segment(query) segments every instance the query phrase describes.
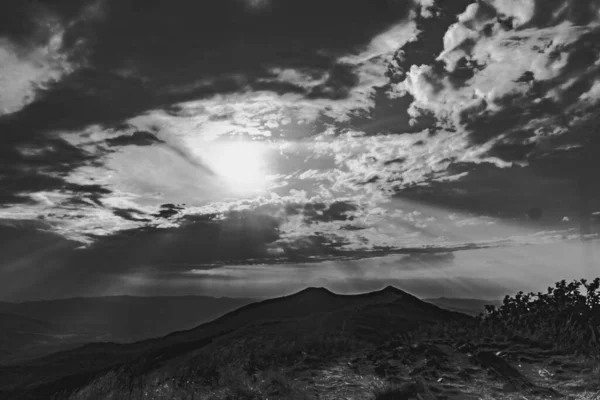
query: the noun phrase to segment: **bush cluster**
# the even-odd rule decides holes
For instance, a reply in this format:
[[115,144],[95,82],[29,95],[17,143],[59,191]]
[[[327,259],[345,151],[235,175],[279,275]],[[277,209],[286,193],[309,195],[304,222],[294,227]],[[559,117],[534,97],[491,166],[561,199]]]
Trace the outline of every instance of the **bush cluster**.
[[600,358],[600,278],[596,278],[591,283],[584,279],[567,283],[565,279],[556,283],[554,287],[549,287],[546,293],[539,292],[526,294],[519,292],[514,297],[506,296],[501,307],[486,306],[486,313],[479,316],[479,327],[485,332],[493,334],[519,336],[553,344],[555,348],[571,352],[590,355]]

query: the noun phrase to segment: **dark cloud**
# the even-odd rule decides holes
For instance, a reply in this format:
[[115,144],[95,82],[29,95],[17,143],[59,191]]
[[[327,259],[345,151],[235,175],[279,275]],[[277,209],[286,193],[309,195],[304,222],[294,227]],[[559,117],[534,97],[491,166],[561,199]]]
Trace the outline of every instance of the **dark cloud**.
[[[311,263],[329,260],[341,262],[396,254],[406,257],[398,262],[398,269],[419,265],[438,268],[452,262],[453,252],[467,250],[485,248],[485,245],[469,245],[449,247],[429,247],[401,248],[377,247],[370,250],[353,250],[345,247],[349,242],[342,237],[329,233],[314,233],[292,240],[283,238],[280,231],[282,221],[272,216],[245,210],[218,214],[181,216],[181,226],[174,228],[160,228],[151,224],[143,228],[124,230],[109,236],[98,236],[90,246],[82,248],[80,243],[68,240],[57,234],[50,232],[51,226],[43,221],[0,221],[1,256],[0,287],[5,299],[22,299],[35,293],[35,298],[48,298],[100,293],[120,287],[128,277],[156,280],[200,280],[214,278],[218,280],[231,280],[229,275],[217,271],[222,265],[241,264],[251,268],[253,264]],[[122,218],[136,221],[149,217],[135,209],[116,209],[112,212]],[[212,270],[209,277],[202,274],[190,274],[191,270]]]
[[[0,239],[5,239],[1,273],[11,282],[20,282],[14,290],[45,293],[46,298],[72,289],[84,293],[88,287],[109,285],[129,274],[178,277],[191,269],[215,269],[225,264],[286,263],[356,260],[393,254],[404,255],[398,268],[439,268],[452,263],[455,251],[486,247],[470,244],[454,247],[377,247],[362,237],[356,217],[366,212],[352,201],[295,203],[248,210],[190,216],[184,205],[169,203],[152,210],[110,206],[111,188],[90,182],[73,184],[71,173],[80,167],[102,165],[102,157],[118,154],[123,146],[162,146],[208,173],[213,172],[183,148],[170,144],[159,127],[138,129],[122,122],[153,109],[163,110],[168,117],[190,117],[177,102],[251,90],[267,90],[280,94],[292,93],[327,104],[346,99],[361,82],[364,64],[345,64],[339,58],[363,52],[375,36],[408,17],[414,2],[407,0],[309,1],[273,1],[269,7],[251,10],[239,0],[179,0],[170,3],[153,0],[103,0],[101,18],[91,23],[84,17],[93,3],[50,0],[31,2],[9,0],[0,5],[0,34],[23,49],[47,43],[50,32],[39,20],[56,19],[64,31],[64,56],[79,68],[36,91],[35,100],[18,111],[0,116],[3,145],[0,149],[0,207],[35,203],[32,195],[42,191],[64,196],[47,216],[55,225],[39,220],[28,225],[0,224]],[[545,80],[531,70],[509,80],[524,90],[460,108],[456,121],[474,148],[494,141],[486,155],[497,163],[460,163],[457,152],[427,162],[449,168],[427,175],[419,186],[402,187],[412,164],[421,162],[394,153],[388,160],[380,156],[364,169],[381,166],[399,170],[398,174],[365,174],[361,181],[399,188],[396,195],[443,208],[524,221],[539,226],[557,227],[564,215],[581,224],[581,232],[593,231],[591,212],[600,209],[600,190],[596,176],[600,146],[594,135],[598,120],[577,105],[598,79],[599,32],[591,31],[558,50],[569,55],[558,76]],[[439,56],[444,49],[444,34],[472,1],[437,2],[433,18],[417,18],[418,39],[397,52],[386,76],[394,83],[403,82],[412,66],[432,66],[423,78],[435,96],[463,90],[486,66],[471,59],[477,38],[461,42],[457,48],[466,54],[450,72]],[[417,133],[428,127],[431,133],[413,146],[428,146],[448,121],[436,120],[436,110],[424,110],[416,120],[408,108],[417,94],[389,100],[386,87],[374,91],[376,109],[334,126],[335,130],[360,129],[368,135]],[[480,20],[493,19],[516,35],[511,38],[516,47],[526,41],[518,36],[525,28],[552,27],[564,19],[581,24],[589,23],[591,0],[573,4],[552,0],[546,7],[538,5],[534,19],[520,26],[517,15],[505,16],[482,3],[478,16],[464,25],[475,26]],[[93,244],[86,248],[49,232],[70,219],[86,218],[87,207],[117,216],[113,232],[125,226],[139,226],[108,235],[90,235]],[[94,154],[59,139],[50,131],[77,130],[94,123],[115,135],[100,140]],[[328,127],[329,117],[323,117],[313,126],[289,125],[273,128],[273,139],[287,138],[283,132],[304,137]],[[400,230],[418,233],[424,241],[438,236],[414,221],[393,222]],[[282,225],[295,216],[300,222],[297,232],[281,232]],[[208,117],[212,121],[229,121],[236,112],[227,110]],[[281,71],[292,70],[300,82],[280,81]],[[447,290],[421,281],[412,285],[430,292]],[[494,31],[482,27],[480,36],[490,39]],[[441,181],[436,179],[465,173],[459,180]],[[554,127],[566,128],[568,135],[553,135]],[[211,277],[226,280],[232,277],[215,272]],[[511,168],[496,168],[503,162],[516,163]],[[558,96],[537,100],[558,89]],[[355,281],[356,286],[379,283]]]
[[22,267],[29,269],[37,269],[36,262],[42,262],[44,257],[51,259],[53,254],[68,250],[73,250],[78,244],[68,240],[57,234],[50,231],[50,226],[43,221],[37,220],[26,221],[18,220],[0,220],[0,268],[4,271],[9,271],[15,267],[14,264],[26,259],[28,263],[22,263]]
[[[168,274],[179,273],[193,269],[198,265],[218,265],[237,262],[244,263],[253,259],[266,259],[270,257],[267,246],[279,238],[279,222],[270,216],[243,212],[231,212],[218,218],[210,215],[186,218],[179,228],[166,228],[148,227],[121,231],[111,236],[98,237],[90,247],[77,249],[81,244],[64,238],[48,231],[51,227],[43,221],[24,222],[0,220],[0,282],[19,282],[14,291],[0,283],[0,290],[7,296],[37,292],[37,297],[44,298],[62,296],[67,292],[82,294],[88,289],[108,286],[130,273],[155,274]],[[125,219],[137,219],[144,216],[135,210],[115,209],[114,213]]]
[[180,214],[180,212],[185,208],[182,206],[171,204],[164,204],[160,206],[160,211],[159,209],[158,213],[154,214],[155,217],[160,218],[168,219],[178,215]]
[[297,263],[320,261],[335,259],[341,259],[347,257],[352,258],[355,256],[342,247],[350,243],[340,235],[330,233],[316,232],[312,234],[303,235],[302,237],[289,240],[281,240],[277,242],[277,246],[284,254],[278,258],[280,262],[299,262]]
[[64,275],[60,272],[67,264],[69,259],[79,244],[68,240],[61,236],[50,231],[51,227],[43,221],[37,220],[30,221],[8,220],[0,220],[0,291],[4,299],[17,299],[21,296],[33,296],[37,291],[46,294],[53,279],[62,279]]
[[[9,131],[2,134],[3,145],[0,149],[0,174],[2,181],[0,188],[0,207],[12,204],[27,203],[32,203],[31,194],[38,192],[45,192],[56,191],[96,197],[110,193],[110,191],[97,185],[77,185],[66,182],[64,177],[76,168],[95,163],[96,157],[83,150],[72,145],[61,139],[42,135],[33,138],[26,131],[21,135],[15,131]],[[0,117],[0,126],[3,117],[10,119],[11,116]]]
[[[343,98],[358,81],[351,67],[337,63],[339,57],[363,49],[377,33],[407,18],[414,5],[410,0],[359,1],[351,4],[338,0],[324,4],[315,0],[278,2],[259,12],[250,12],[244,3],[236,0],[199,2],[188,0],[179,0],[173,3],[110,0],[99,2],[67,2],[56,0],[37,2],[19,2],[11,0],[2,3],[0,35],[23,43],[41,38],[47,40],[50,34],[38,21],[55,18],[65,30],[63,53],[86,60],[80,67],[42,91],[33,103],[11,114],[0,116],[0,128],[4,140],[0,174],[7,177],[0,199],[4,203],[30,202],[28,192],[60,190],[63,183],[61,176],[96,158],[77,148],[47,137],[44,133],[56,129],[78,129],[93,123],[112,128],[126,119],[152,108],[168,108],[174,103],[222,93],[234,92],[248,86],[267,85],[279,93],[299,92],[300,88],[269,81],[273,76],[273,68],[292,68],[317,78],[329,75],[324,83],[305,95],[309,97]],[[109,146],[145,146],[162,143],[153,133],[138,131],[105,140]],[[47,148],[52,145],[54,150],[23,157],[16,149],[26,147]],[[198,163],[180,150],[172,148],[191,162]],[[84,41],[85,54],[74,51]],[[89,13],[103,18],[87,18]],[[96,193],[95,202],[100,203]]]
[[135,222],[152,222],[152,219],[146,218],[144,216],[145,214],[139,211],[134,209],[129,209],[113,208],[113,214],[124,219]]
[[[582,166],[581,150],[573,149],[569,151],[558,151],[549,156],[533,160],[529,167],[498,168],[492,164],[470,165],[456,163],[449,168],[451,173],[469,173],[458,181],[448,182],[433,182],[426,186],[417,186],[404,189],[398,192],[396,196],[434,205],[450,211],[455,210],[506,219],[529,219],[549,228],[561,226],[561,220],[567,215],[573,223],[582,222],[590,218],[590,213],[594,206],[600,206],[600,186],[594,178],[594,170],[600,167],[597,162],[584,168]],[[591,152],[600,151],[599,147]]]
[[165,143],[156,137],[153,133],[142,131],[136,131],[129,135],[123,135],[112,138],[107,139],[106,141],[109,146],[150,146],[159,143]]
[[[244,3],[236,0],[197,2],[189,0],[180,0],[168,5],[162,2],[118,1],[109,1],[107,23],[98,28],[93,64],[104,69],[113,70],[132,66],[153,85],[189,84],[201,78],[238,74],[245,76],[253,73],[262,74],[266,67],[286,67],[322,70],[332,68],[335,57],[357,49],[369,42],[373,36],[391,24],[405,18],[412,6],[412,2],[391,0],[359,1],[352,4],[339,0],[323,3],[315,0],[274,2],[266,12],[248,13]],[[356,20],[360,20],[361,29],[356,29]],[[333,22],[337,29],[330,29]],[[223,53],[223,47],[231,50]]]
[[33,203],[31,195],[38,192],[57,192],[72,195],[74,200],[84,197],[98,202],[101,196],[111,193],[111,191],[99,185],[91,184],[75,184],[66,182],[64,178],[68,173],[78,167],[94,162],[95,157],[61,140],[40,138],[35,141],[27,143],[19,143],[19,146],[11,147],[10,141],[0,151],[0,175],[2,179],[2,184],[0,188],[0,207],[5,206],[24,203]]
[[96,253],[103,254],[105,263],[114,262],[139,265],[148,264],[173,264],[227,262],[241,262],[247,259],[268,258],[266,246],[279,238],[279,221],[272,217],[246,211],[224,213],[219,219],[211,215],[196,217],[182,217],[180,226],[176,228],[160,228],[148,227],[121,231],[110,236],[100,238],[84,253]]
[[313,88],[308,95],[309,98],[327,98],[337,100],[348,97],[349,91],[352,87],[356,86],[359,82],[359,78],[353,70],[353,66],[338,64],[333,66],[329,72],[329,76],[325,82]]
[[461,298],[497,299],[502,298],[506,295],[515,291],[514,283],[510,282],[494,281],[486,279],[475,279],[467,277],[445,278],[436,277],[432,278],[382,279],[362,278],[349,279],[342,281],[333,281],[324,283],[329,289],[335,292],[346,293],[367,292],[381,289],[389,285],[393,286],[422,298],[435,298],[440,297]]
[[540,220],[543,216],[543,211],[541,208],[537,207],[533,207],[527,212],[527,216],[532,220]]
[[93,4],[93,1],[85,1],[71,2],[58,0],[50,1],[32,1],[6,0],[0,4],[0,37],[6,37],[12,41],[24,46],[35,45],[45,41],[52,34],[53,24],[45,24],[48,18],[54,18],[59,20],[56,22],[65,24],[77,18],[85,8]]
[[[179,0],[174,3],[106,0],[103,4],[104,19],[94,22],[92,30],[82,26],[68,30],[70,40],[85,39],[89,49],[88,68],[83,68],[64,79],[35,104],[17,114],[11,122],[3,121],[9,128],[35,130],[62,127],[72,128],[93,123],[115,123],[150,108],[164,107],[173,103],[210,95],[235,91],[269,77],[273,68],[292,68],[319,76],[329,75],[327,82],[311,95],[319,97],[339,98],[356,83],[355,75],[345,66],[337,63],[337,58],[361,49],[378,33],[408,17],[414,3],[409,0],[386,0],[347,2],[336,0],[323,3],[315,0],[276,2],[266,12],[249,13],[243,2],[237,0],[198,2],[191,0]],[[70,16],[77,14],[76,10],[63,11]],[[355,25],[360,20],[360,29]],[[334,22],[336,29],[330,29]]]
[[414,253],[406,256],[400,260],[399,265],[404,271],[404,266],[413,267],[410,269],[436,268],[443,267],[449,267],[456,257],[453,252],[440,252],[438,253]]
[[302,214],[304,218],[304,223],[311,224],[321,222],[344,221],[351,221],[355,218],[351,214],[359,209],[356,205],[350,202],[342,201],[336,201],[328,205],[324,203],[305,203],[307,204],[290,203],[285,206],[285,212],[289,215],[297,215]]
[[292,239],[281,239],[275,243],[282,252],[278,257],[262,261],[266,263],[310,263],[334,260],[339,261],[347,261],[358,260],[395,255],[407,256],[409,260],[428,260],[436,265],[447,264],[454,257],[450,254],[459,251],[471,250],[497,247],[495,243],[483,244],[471,243],[455,246],[396,247],[388,246],[371,246],[365,241],[362,248],[354,249],[355,242],[350,242],[346,237],[332,233],[316,232],[316,233]]

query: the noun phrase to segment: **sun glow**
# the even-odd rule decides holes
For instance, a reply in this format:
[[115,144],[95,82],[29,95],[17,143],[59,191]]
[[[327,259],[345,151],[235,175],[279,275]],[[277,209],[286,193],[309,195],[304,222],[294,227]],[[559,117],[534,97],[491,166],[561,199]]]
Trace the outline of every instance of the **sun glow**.
[[210,166],[223,182],[233,191],[237,193],[245,193],[259,191],[265,187],[267,179],[265,156],[265,147],[263,143],[255,142],[240,141],[238,142],[220,143],[211,149]]

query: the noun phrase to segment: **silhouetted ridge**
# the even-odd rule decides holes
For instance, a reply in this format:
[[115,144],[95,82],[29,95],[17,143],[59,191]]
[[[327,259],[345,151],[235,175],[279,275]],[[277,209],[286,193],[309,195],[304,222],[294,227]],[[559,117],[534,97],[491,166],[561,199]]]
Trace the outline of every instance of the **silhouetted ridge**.
[[387,293],[391,293],[403,295],[407,295],[411,296],[408,293],[402,290],[390,285],[388,285],[383,289],[379,292]]
[[308,287],[292,295],[293,296],[301,295],[318,294],[336,295],[338,294],[332,292],[328,289],[324,287]]
[[408,301],[422,303],[426,303],[428,302],[424,301],[416,296],[409,293],[403,290],[397,288],[393,286],[386,286],[385,288],[379,291],[379,293],[390,294],[394,295],[400,298],[404,301]]

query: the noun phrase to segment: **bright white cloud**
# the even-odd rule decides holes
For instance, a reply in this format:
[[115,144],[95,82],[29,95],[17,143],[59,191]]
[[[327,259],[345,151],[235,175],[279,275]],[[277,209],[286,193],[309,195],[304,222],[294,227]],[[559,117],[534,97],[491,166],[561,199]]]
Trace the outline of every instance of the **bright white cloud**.
[[513,18],[513,23],[516,28],[527,23],[535,16],[536,8],[536,0],[492,0],[490,3],[492,4],[500,15],[506,18]]
[[82,38],[73,46],[66,48],[64,41],[64,37],[69,28],[76,23],[93,21],[104,17],[102,0],[91,3],[81,11],[80,15],[72,21],[65,23],[46,9],[40,6],[35,17],[38,24],[36,34],[37,39],[44,39],[31,43],[18,43],[6,37],[0,37],[0,115],[16,112],[35,100],[39,93],[79,68],[84,60],[72,57],[86,43]]
[[75,68],[68,60],[68,56],[63,51],[63,30],[59,25],[54,28],[54,33],[45,45],[32,48],[22,48],[5,38],[0,38],[0,115],[16,112],[34,100],[38,92],[44,89],[50,84],[59,80]]
[[[530,73],[536,81],[548,81],[564,74],[570,55],[567,50],[585,34],[597,29],[600,25],[577,26],[566,20],[544,28],[508,29],[496,20],[495,12],[515,18],[517,25],[525,25],[532,17],[532,1],[505,0],[492,2],[496,10],[483,3],[473,3],[458,17],[459,21],[447,30],[444,40],[444,50],[437,59],[445,63],[447,73],[441,73],[429,65],[413,65],[403,81],[390,90],[391,97],[401,96],[409,92],[415,99],[409,111],[413,117],[418,117],[423,111],[432,112],[441,120],[460,127],[460,115],[468,109],[473,113],[494,113],[504,108],[500,100],[513,95],[522,95],[530,91],[530,84],[519,79],[526,73]],[[463,62],[472,70],[473,76],[461,84],[453,83],[451,74],[457,70],[459,62]],[[560,97],[562,91],[570,88],[566,86],[557,88],[547,96]]]
[[510,165],[495,158],[488,158],[483,156],[489,149],[488,145],[473,147],[466,136],[460,132],[442,131],[431,134],[428,129],[416,134],[368,136],[360,132],[348,132],[339,136],[325,136],[315,143],[315,151],[324,154],[331,154],[335,159],[339,168],[344,172],[344,176],[336,176],[334,187],[355,187],[360,183],[369,181],[376,176],[380,178],[373,185],[391,193],[395,192],[392,187],[404,187],[446,177],[448,165],[452,162],[478,163],[485,162],[493,163],[500,167],[504,167]]

